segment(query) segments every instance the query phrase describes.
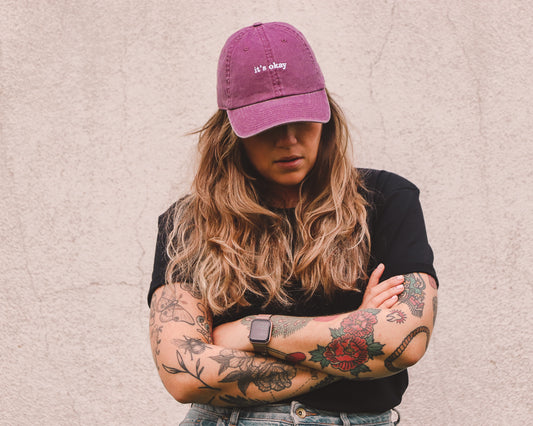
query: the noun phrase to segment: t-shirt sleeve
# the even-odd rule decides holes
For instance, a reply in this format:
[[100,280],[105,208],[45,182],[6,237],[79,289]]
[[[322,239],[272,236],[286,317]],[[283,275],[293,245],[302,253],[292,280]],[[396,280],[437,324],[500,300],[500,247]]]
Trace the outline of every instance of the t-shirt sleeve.
[[382,263],[386,266],[381,281],[396,275],[418,272],[428,273],[438,281],[433,264],[433,252],[428,241],[424,219],[419,197],[419,191],[417,187],[408,181],[391,173],[387,185],[384,189],[378,202],[378,208],[375,226],[375,234],[372,240],[373,263],[377,264]]
[[150,307],[152,296],[156,289],[165,284],[166,269],[169,262],[169,258],[166,250],[168,235],[168,212],[159,217],[158,222],[158,232],[155,251],[153,271],[152,272],[152,278],[147,298],[148,304]]

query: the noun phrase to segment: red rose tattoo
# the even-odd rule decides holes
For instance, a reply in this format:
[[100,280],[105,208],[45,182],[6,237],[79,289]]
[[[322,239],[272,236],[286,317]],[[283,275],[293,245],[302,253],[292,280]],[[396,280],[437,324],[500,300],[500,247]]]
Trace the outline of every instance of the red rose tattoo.
[[334,340],[327,346],[323,354],[333,367],[345,371],[350,371],[369,360],[367,343],[364,339],[350,335],[345,335]]
[[318,345],[317,349],[310,352],[311,356],[311,361],[320,362],[322,368],[329,366],[344,371],[348,371],[356,377],[361,373],[371,371],[369,367],[364,364],[369,360],[378,355],[383,355],[382,349],[384,345],[374,341],[374,326],[377,322],[377,314],[380,310],[372,309],[354,312],[344,319],[339,329],[329,329],[333,340],[326,346],[322,346]]

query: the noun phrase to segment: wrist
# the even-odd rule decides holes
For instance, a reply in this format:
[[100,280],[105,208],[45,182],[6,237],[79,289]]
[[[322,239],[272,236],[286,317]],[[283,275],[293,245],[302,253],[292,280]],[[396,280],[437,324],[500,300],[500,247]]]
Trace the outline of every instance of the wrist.
[[266,355],[268,354],[267,349],[271,338],[273,326],[271,318],[273,316],[269,314],[259,314],[251,321],[249,334],[248,338],[253,347],[254,352]]

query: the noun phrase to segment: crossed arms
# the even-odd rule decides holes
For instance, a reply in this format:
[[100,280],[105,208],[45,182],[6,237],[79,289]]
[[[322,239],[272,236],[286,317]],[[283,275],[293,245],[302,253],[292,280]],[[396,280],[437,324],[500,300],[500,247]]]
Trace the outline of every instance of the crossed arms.
[[398,281],[392,278],[377,285],[377,274],[373,273],[364,297],[362,308],[351,312],[325,317],[305,317],[273,316],[274,331],[269,347],[269,357],[253,353],[247,336],[252,316],[219,326],[213,331],[210,312],[190,285],[183,283],[162,286],[153,294],[150,317],[150,333],[153,356],[162,381],[171,395],[182,403],[195,402],[226,406],[258,405],[282,400],[306,393],[343,378],[355,380],[373,379],[392,375],[416,363],[423,355],[427,347],[435,319],[437,306],[437,290],[434,278],[422,273],[406,274],[403,280],[404,289],[396,299]]

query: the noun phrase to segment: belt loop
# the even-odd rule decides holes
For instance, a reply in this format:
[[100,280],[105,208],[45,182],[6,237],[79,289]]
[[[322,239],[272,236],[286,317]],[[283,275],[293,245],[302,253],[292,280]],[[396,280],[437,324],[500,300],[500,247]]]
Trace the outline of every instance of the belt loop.
[[236,407],[232,409],[232,411],[229,422],[229,426],[237,426],[240,412],[240,409]]
[[301,406],[301,405],[298,401],[294,400],[292,402],[291,400],[290,411],[290,415],[292,419],[293,425],[297,425],[301,422],[298,421],[301,420],[297,415],[296,412],[297,408]]
[[343,412],[340,413],[340,418],[342,421],[343,426],[350,426],[350,424],[351,424],[349,419],[347,413]]

